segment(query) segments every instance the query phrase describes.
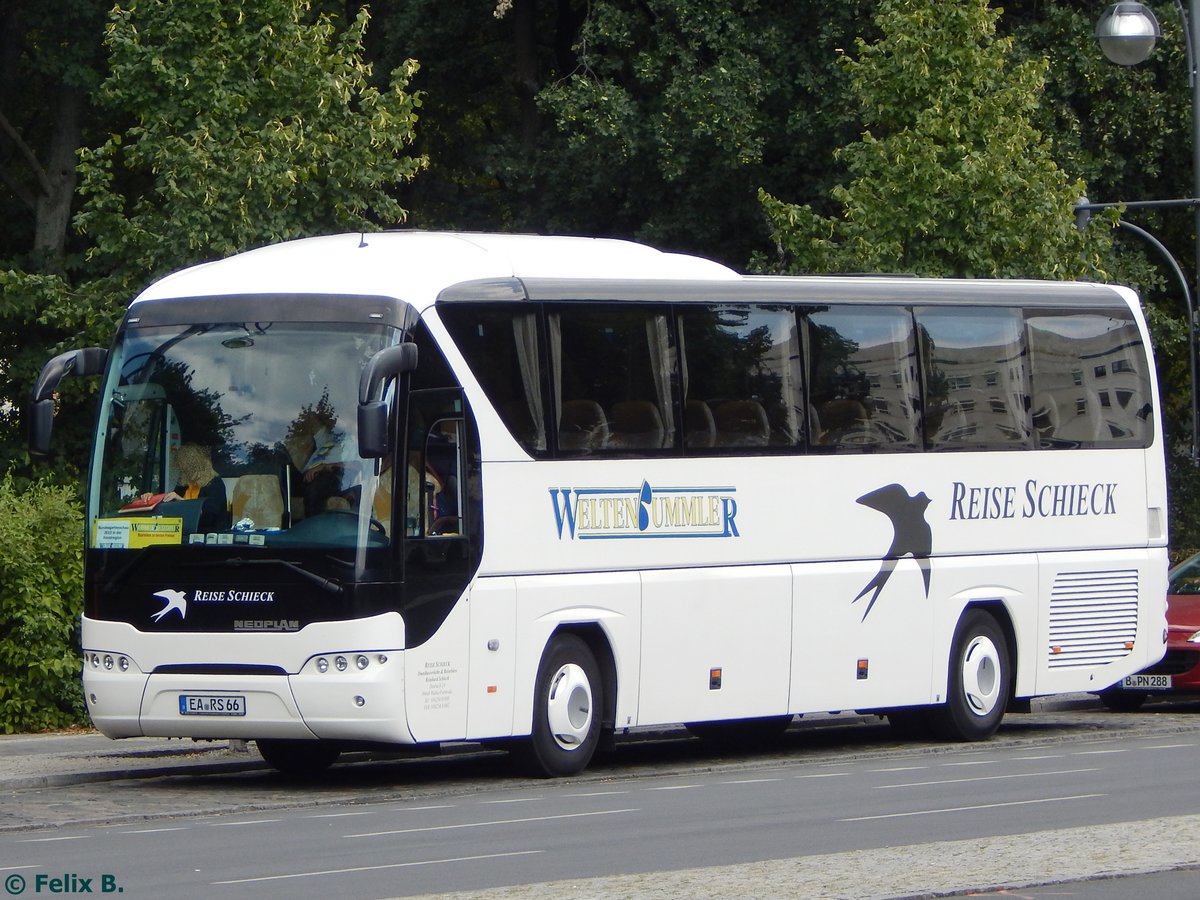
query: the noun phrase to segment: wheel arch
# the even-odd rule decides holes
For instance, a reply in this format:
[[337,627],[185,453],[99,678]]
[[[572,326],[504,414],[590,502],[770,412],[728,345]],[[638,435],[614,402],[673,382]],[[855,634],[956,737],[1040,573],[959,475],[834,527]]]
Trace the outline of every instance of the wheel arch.
[[969,601],[962,609],[955,626],[955,634],[963,619],[971,610],[978,609],[988,613],[997,623],[1005,638],[1007,660],[1012,676],[1009,680],[1009,695],[1005,703],[1011,703],[1016,694],[1020,656],[1016,631],[1012,616],[1004,600],[1000,598],[989,598]]
[[582,640],[593,654],[600,670],[601,678],[601,692],[603,704],[601,711],[601,728],[603,733],[611,733],[615,726],[615,718],[617,687],[617,670],[615,657],[609,637],[599,622],[572,622],[560,624],[550,635],[546,643],[546,647],[558,635],[571,634]]

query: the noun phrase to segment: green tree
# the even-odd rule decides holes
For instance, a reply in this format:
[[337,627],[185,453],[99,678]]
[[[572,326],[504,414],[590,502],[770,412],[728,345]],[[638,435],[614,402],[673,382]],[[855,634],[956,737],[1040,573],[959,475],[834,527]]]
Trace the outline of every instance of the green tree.
[[[115,322],[137,288],[173,269],[271,242],[313,234],[398,224],[407,214],[394,196],[399,184],[414,177],[426,161],[411,149],[420,98],[406,88],[417,64],[406,60],[379,86],[362,46],[369,16],[364,8],[344,25],[306,0],[198,0],[184,4],[152,0],[135,0],[113,10],[105,35],[110,70],[95,99],[110,128],[102,145],[82,151],[79,170],[82,205],[74,223],[88,243],[86,277],[33,274],[16,269],[1,273],[0,317],[15,335],[23,329],[40,329],[41,343],[0,365],[0,395],[19,407],[42,360],[61,342],[108,344]],[[58,469],[69,476],[87,448],[83,442],[63,444],[71,425],[92,420],[72,402],[81,392],[74,385],[65,396],[57,444],[69,464]],[[18,461],[24,456],[14,410],[4,418],[4,442]]]
[[874,19],[883,36],[878,42],[856,41],[857,57],[842,59],[850,75],[850,90],[866,124],[860,140],[837,151],[850,180],[832,191],[842,215],[822,216],[808,207],[784,203],[765,191],[760,196],[773,227],[779,258],[775,265],[793,271],[888,271],[947,276],[1070,278],[1098,273],[1112,237],[1103,226],[1080,232],[1074,225],[1073,204],[1084,192],[1083,183],[1069,178],[1055,162],[1050,144],[1031,124],[1044,85],[1045,61],[1012,59],[1012,39],[995,36],[998,13],[979,0],[883,0]]

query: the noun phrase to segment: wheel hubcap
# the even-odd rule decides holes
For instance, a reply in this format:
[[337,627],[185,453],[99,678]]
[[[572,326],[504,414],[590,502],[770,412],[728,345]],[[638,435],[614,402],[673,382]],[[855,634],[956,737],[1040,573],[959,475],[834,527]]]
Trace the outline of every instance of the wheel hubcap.
[[982,717],[989,715],[1000,701],[1001,673],[1001,659],[996,646],[992,640],[985,636],[975,636],[968,644],[964,657],[962,669],[962,681],[963,693],[969,708],[976,715]]
[[547,707],[547,719],[552,736],[559,747],[565,750],[576,750],[587,737],[591,727],[593,704],[591,687],[585,671],[578,665],[571,663],[561,667],[551,681]]

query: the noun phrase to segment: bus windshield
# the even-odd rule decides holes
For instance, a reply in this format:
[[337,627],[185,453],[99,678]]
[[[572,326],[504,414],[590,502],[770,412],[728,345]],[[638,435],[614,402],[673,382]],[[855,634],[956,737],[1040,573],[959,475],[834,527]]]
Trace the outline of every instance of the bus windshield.
[[102,550],[139,549],[153,544],[362,548],[387,545],[391,528],[391,472],[385,463],[359,457],[356,430],[357,388],[363,363],[379,350],[401,339],[401,332],[388,326],[282,322],[250,322],[126,328],[114,349],[101,406],[88,506],[88,546]]

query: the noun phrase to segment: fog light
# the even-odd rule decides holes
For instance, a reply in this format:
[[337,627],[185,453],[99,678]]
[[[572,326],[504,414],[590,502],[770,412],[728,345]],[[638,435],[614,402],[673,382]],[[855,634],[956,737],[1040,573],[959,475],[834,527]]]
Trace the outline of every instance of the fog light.
[[118,661],[118,665],[119,669],[123,672],[128,672],[130,665],[129,661],[125,656],[121,656]]
[[365,704],[365,698],[360,695],[354,697],[354,701],[357,707],[363,707]]
[[338,671],[341,672],[346,670],[348,666],[347,659],[343,656],[338,656],[335,660],[335,665]]
[[316,666],[318,672],[323,673],[327,672],[329,665],[328,660],[323,657],[317,659]]
[[114,658],[110,655],[106,654],[103,661],[104,663],[104,668],[107,670],[112,670],[114,663]]
[[369,664],[369,659],[364,655],[360,655],[356,657],[356,665],[359,670],[363,670],[367,668]]
[[379,664],[385,664],[389,658],[385,654],[379,654],[377,658]]
[[92,653],[90,656],[90,663],[93,668],[98,668],[100,664],[100,659],[98,654]]

